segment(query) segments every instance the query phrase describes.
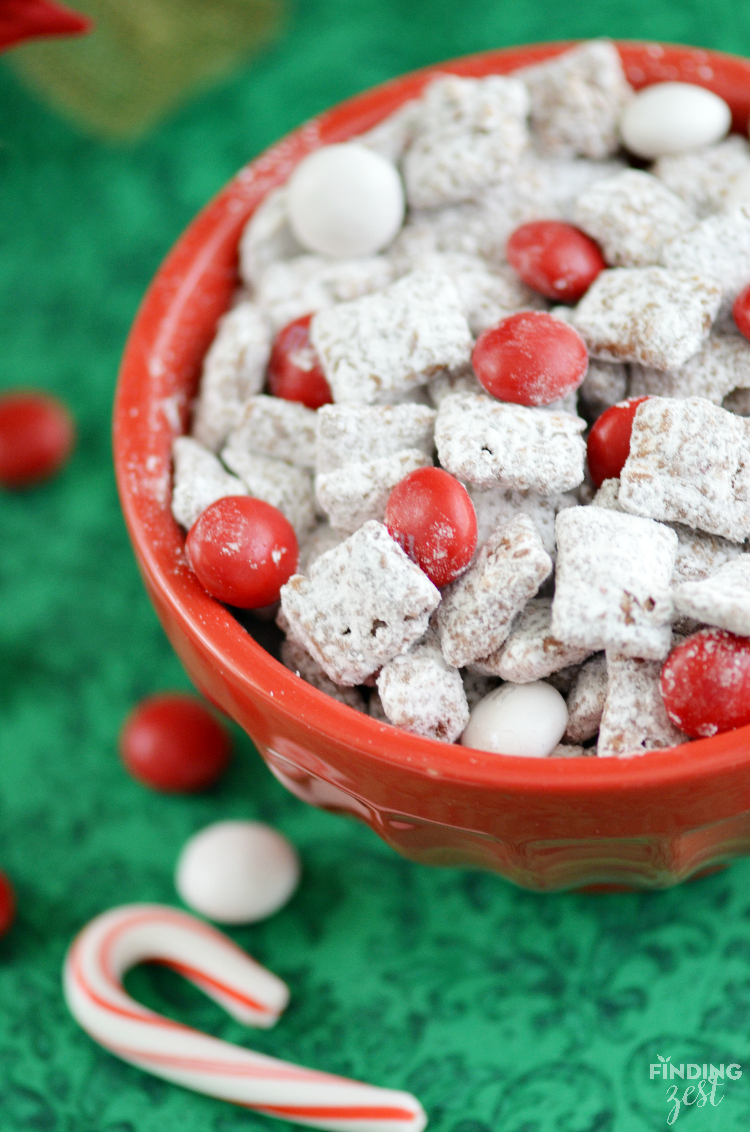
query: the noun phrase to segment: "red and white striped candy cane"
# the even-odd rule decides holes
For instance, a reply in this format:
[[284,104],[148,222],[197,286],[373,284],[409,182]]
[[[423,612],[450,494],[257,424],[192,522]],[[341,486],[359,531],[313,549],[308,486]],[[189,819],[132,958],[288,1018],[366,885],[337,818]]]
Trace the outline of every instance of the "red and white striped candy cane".
[[150,1073],[200,1092],[298,1123],[339,1132],[421,1132],[427,1121],[420,1103],[408,1093],[380,1088],[310,1070],[224,1042],[164,1017],[139,1004],[124,991],[121,980],[126,970],[147,959],[169,966],[194,983],[242,1023],[263,1027],[273,1026],[288,1002],[288,989],[283,982],[253,960],[222,933],[190,915],[165,906],[140,904],[120,907],[96,917],[73,941],[64,964],[64,991],[71,1013],[88,1034],[112,1053]]

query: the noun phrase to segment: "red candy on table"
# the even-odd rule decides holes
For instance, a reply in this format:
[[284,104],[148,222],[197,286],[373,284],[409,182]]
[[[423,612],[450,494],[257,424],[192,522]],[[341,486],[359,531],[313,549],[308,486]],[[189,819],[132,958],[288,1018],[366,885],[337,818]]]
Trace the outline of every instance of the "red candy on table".
[[282,399],[299,402],[314,410],[334,400],[315,350],[310,341],[309,327],[313,315],[309,314],[291,322],[279,332],[274,342],[268,368],[268,387],[271,394]]
[[521,226],[509,237],[506,247],[507,260],[526,285],[549,299],[562,303],[576,303],[588,289],[601,271],[607,267],[599,246],[586,234],[572,225],[559,221],[532,221]]
[[547,313],[538,311],[525,311],[511,315],[481,334],[474,348],[472,362],[477,378],[487,391],[500,400],[528,406],[546,405],[558,400],[575,390],[582,382],[588,367],[588,353],[582,337],[571,326]]
[[738,295],[733,304],[733,318],[738,329],[745,338],[750,339],[750,284],[748,284]]
[[412,471],[391,491],[386,508],[384,522],[391,536],[436,586],[443,587],[463,573],[472,559],[477,544],[477,522],[474,507],[466,490],[460,482],[443,469],[428,467]]
[[73,446],[75,434],[72,418],[63,404],[49,395],[31,391],[15,391],[0,395],[0,485],[7,488],[23,488],[48,479],[58,471],[67,459]]
[[192,696],[178,693],[165,693],[145,698],[128,716],[121,732],[119,744],[122,760],[132,776],[142,783],[158,790],[182,793],[199,791],[211,785],[228,765],[232,742],[228,732],[205,706]]
[[230,496],[215,501],[199,516],[187,535],[186,548],[191,567],[206,590],[218,600],[240,608],[255,609],[270,605],[278,600],[280,589],[295,571],[298,563],[298,544],[293,528],[281,511],[260,499],[247,496]]
[[9,880],[5,874],[0,871],[0,937],[4,936],[10,928],[14,920],[16,908],[15,894],[12,886]]
[[618,478],[629,454],[633,423],[638,406],[648,399],[646,396],[630,399],[612,406],[600,415],[592,427],[587,442],[587,459],[592,480],[597,488],[607,479]]
[[735,635],[723,629],[709,628],[696,632],[672,650],[662,669],[661,692],[669,718],[691,738],[708,737],[750,724],[750,638]]

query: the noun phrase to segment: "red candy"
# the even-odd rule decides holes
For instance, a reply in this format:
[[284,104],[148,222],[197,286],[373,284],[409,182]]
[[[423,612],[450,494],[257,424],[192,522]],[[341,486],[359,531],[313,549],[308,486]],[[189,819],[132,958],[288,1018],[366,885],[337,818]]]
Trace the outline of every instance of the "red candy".
[[30,39],[52,36],[77,35],[89,31],[92,26],[91,20],[81,14],[50,0],[4,0],[0,5],[0,51]]
[[472,361],[477,378],[489,393],[503,401],[529,406],[546,405],[558,400],[576,389],[582,382],[588,367],[588,356],[585,344],[578,332],[562,321],[544,312],[526,311],[511,315],[481,334],[475,346]]
[[225,768],[229,760],[231,745],[229,734],[206,707],[192,696],[176,693],[154,695],[141,702],[127,718],[120,735],[120,753],[126,768],[139,781],[158,790],[182,793],[200,791],[213,783]]
[[6,934],[10,928],[15,918],[16,904],[14,890],[9,880],[5,874],[0,871],[0,937]]
[[391,491],[386,508],[384,522],[390,534],[436,586],[443,587],[463,573],[472,559],[477,544],[477,521],[473,505],[467,491],[459,481],[442,469],[427,467],[411,472]]
[[606,265],[598,245],[581,230],[569,224],[553,220],[530,222],[519,227],[509,238],[506,248],[507,260],[526,285],[548,298],[561,303],[575,303],[580,299]]
[[587,455],[590,474],[597,489],[607,479],[618,478],[628,457],[634,419],[638,406],[649,398],[639,397],[615,404],[601,414],[592,427],[587,442]]
[[314,410],[333,401],[331,390],[324,375],[316,352],[310,341],[309,327],[313,315],[309,314],[291,322],[278,333],[273,345],[268,372],[268,387],[271,394],[280,398],[301,403]]
[[737,327],[742,335],[750,340],[750,283],[739,294],[733,303],[733,316]]
[[298,545],[294,530],[281,511],[260,499],[244,496],[231,496],[217,500],[200,515],[187,535],[186,549],[191,567],[209,594],[221,601],[240,608],[254,609],[269,605],[278,600],[280,588],[296,570],[298,559]]
[[68,458],[74,442],[74,426],[70,415],[64,405],[49,395],[28,391],[19,391],[0,395],[0,484],[7,488],[23,488],[44,480],[55,474]]
[[663,666],[661,678],[661,692],[669,718],[691,738],[708,737],[750,724],[750,638],[735,635],[723,629],[709,628],[695,633],[673,649]]

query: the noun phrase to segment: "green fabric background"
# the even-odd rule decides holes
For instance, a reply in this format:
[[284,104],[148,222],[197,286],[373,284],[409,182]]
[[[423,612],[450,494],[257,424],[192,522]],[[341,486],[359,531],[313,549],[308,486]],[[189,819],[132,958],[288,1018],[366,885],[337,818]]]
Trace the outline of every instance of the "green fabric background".
[[301,849],[306,875],[292,903],[269,922],[231,934],[291,984],[289,1014],[270,1032],[247,1032],[173,975],[145,968],[130,976],[131,989],[151,1005],[217,1034],[302,1063],[413,1091],[423,1100],[435,1132],[634,1132],[667,1127],[666,1085],[647,1076],[657,1052],[679,1061],[745,1062],[745,1073],[718,1107],[682,1109],[676,1127],[733,1132],[750,1124],[750,863],[664,894],[535,896],[486,874],[419,868],[399,859],[364,827],[302,806],[272,779],[245,738],[237,735],[235,764],[217,790],[194,799],[161,797],[129,781],[116,759],[116,733],[127,710],[145,693],[188,685],[144,595],[120,517],[111,468],[109,416],[118,358],[137,304],[158,263],[193,214],[243,162],[310,114],[377,81],[440,58],[512,42],[604,34],[668,39],[750,53],[750,8],[725,1],[713,5],[675,0],[605,0],[596,7],[539,0],[514,5],[485,0],[306,0],[291,12],[283,39],[234,78],[201,97],[140,143],[117,147],[85,139],[26,94],[6,66],[0,69],[0,386],[34,385],[57,393],[72,406],[81,432],[77,452],[60,479],[31,493],[0,496],[0,702],[0,863],[18,887],[18,924],[0,946],[0,1132],[230,1132],[273,1127],[267,1119],[169,1086],[120,1063],[92,1043],[68,1017],[60,992],[59,968],[71,937],[90,917],[113,904],[138,900],[176,901],[171,876],[179,847],[202,824],[224,817],[260,817],[283,829]]

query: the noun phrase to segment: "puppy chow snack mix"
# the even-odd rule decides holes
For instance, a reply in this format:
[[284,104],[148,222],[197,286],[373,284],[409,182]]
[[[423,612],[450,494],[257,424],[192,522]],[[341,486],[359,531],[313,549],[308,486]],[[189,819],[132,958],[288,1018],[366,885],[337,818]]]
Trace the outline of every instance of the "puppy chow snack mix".
[[[257,207],[239,240],[239,288],[206,354],[189,433],[174,442],[172,511],[187,532],[210,507],[272,505],[293,525],[299,547],[296,571],[282,587],[280,603],[254,613],[277,621],[283,665],[318,690],[378,722],[454,746],[458,760],[474,742],[494,753],[559,758],[628,757],[679,746],[677,757],[689,757],[686,731],[665,702],[691,701],[683,682],[700,679],[696,658],[713,649],[714,680],[750,642],[750,316],[750,143],[727,130],[727,106],[706,88],[670,83],[633,92],[613,42],[595,39],[514,74],[472,78],[443,73],[361,137],[312,151]],[[444,478],[445,499],[461,499],[473,538],[462,542],[450,506],[414,513],[431,494],[410,485]],[[701,704],[713,733],[730,724],[703,687]],[[424,558],[423,543],[442,553],[463,552],[448,573]],[[337,169],[362,187],[341,208]],[[575,340],[580,355],[569,375],[560,352]],[[534,354],[519,364],[517,335]]]

